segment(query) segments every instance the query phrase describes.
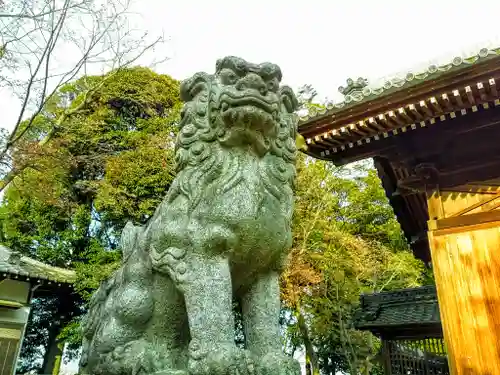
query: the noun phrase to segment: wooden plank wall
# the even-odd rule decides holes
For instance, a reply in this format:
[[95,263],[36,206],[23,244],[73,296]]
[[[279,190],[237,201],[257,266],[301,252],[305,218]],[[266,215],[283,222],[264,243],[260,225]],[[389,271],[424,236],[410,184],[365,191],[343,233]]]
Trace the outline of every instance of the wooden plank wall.
[[17,355],[19,347],[21,335],[21,329],[19,326],[17,329],[13,328],[7,328],[0,326],[0,375],[12,375],[14,372],[16,364]]
[[455,375],[473,374],[478,375],[500,375],[500,192],[500,185],[496,180],[480,184],[473,184],[461,186],[450,191],[436,191],[428,193],[429,227],[429,240],[431,249],[433,266],[451,373]]

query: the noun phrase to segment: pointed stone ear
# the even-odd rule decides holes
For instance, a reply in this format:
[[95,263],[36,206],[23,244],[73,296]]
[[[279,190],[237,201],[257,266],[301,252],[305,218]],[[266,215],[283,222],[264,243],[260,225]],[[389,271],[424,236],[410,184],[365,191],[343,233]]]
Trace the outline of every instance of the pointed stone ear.
[[206,73],[200,72],[195,74],[191,77],[181,82],[180,89],[180,97],[183,102],[189,102],[205,88],[207,87],[207,84],[210,80],[210,76]]
[[137,245],[137,241],[136,241],[138,233],[139,233],[140,227],[134,226],[129,220],[123,229],[120,240],[120,245],[123,255],[123,259],[127,259],[132,253]]
[[218,72],[219,72],[224,61],[224,58],[220,58],[218,59],[217,59],[216,63],[216,67],[215,71]]
[[288,113],[292,113],[296,111],[298,108],[298,101],[292,89],[288,86],[283,86],[281,87],[280,88],[280,93],[281,99]]

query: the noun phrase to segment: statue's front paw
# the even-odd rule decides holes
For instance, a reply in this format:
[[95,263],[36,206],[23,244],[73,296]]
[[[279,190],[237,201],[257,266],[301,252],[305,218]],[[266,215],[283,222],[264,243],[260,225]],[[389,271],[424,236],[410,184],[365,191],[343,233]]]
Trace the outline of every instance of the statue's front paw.
[[204,350],[195,343],[190,344],[189,375],[254,375],[254,365],[248,352],[238,348],[232,344],[228,344],[211,348]]
[[256,368],[257,368],[257,375],[300,375],[301,373],[300,364],[293,358],[282,353],[268,353],[258,361]]

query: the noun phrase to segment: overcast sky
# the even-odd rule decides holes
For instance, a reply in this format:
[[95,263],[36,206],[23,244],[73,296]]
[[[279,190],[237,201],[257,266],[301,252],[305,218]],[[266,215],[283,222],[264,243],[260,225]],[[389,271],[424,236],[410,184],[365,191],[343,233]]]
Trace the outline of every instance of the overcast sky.
[[[498,41],[500,0],[398,0],[306,0],[254,0],[250,1],[222,0],[136,0],[135,11],[143,15],[139,26],[154,33],[163,31],[172,40],[160,52],[168,54],[172,58],[157,68],[159,72],[169,74],[180,80],[198,71],[213,72],[216,59],[228,55],[237,55],[253,62],[270,61],[281,65],[285,82],[295,88],[304,83],[312,84],[323,98],[339,99],[337,89],[348,78],[362,76],[372,80],[409,69],[445,56],[461,55],[463,51],[477,49],[491,41]],[[1,118],[4,126],[10,127],[17,113],[16,103],[0,93]]]
[[[237,55],[253,62],[270,61],[281,65],[285,82],[295,88],[308,82],[318,89],[321,98],[339,99],[338,86],[343,85],[348,77],[364,76],[372,81],[399,72],[427,64],[436,59],[449,59],[466,51],[477,49],[491,41],[499,41],[500,30],[496,18],[500,12],[500,0],[422,0],[418,1],[378,0],[306,0],[254,0],[250,1],[220,0],[135,0],[134,11],[140,14],[137,26],[154,34],[162,32],[171,40],[157,53],[170,56],[169,61],[157,67],[158,71],[182,79],[198,71],[213,72],[216,59],[228,55]],[[4,93],[0,93],[2,127],[11,127],[18,112],[19,104]]]
[[337,95],[337,87],[345,82],[346,77],[366,76],[373,79],[403,70],[445,55],[451,56],[495,38],[500,32],[494,17],[500,10],[500,1],[432,0],[411,1],[381,0],[351,0],[345,1],[325,0],[289,1],[279,0],[227,1],[221,0],[203,1],[187,1],[182,6],[178,0],[145,0],[140,6],[149,28],[162,29],[172,37],[172,59],[161,68],[175,77],[183,78],[199,70],[213,71],[216,58],[230,54],[237,55],[256,62],[268,60],[281,65],[284,75],[284,80],[293,85],[312,83],[324,97]]

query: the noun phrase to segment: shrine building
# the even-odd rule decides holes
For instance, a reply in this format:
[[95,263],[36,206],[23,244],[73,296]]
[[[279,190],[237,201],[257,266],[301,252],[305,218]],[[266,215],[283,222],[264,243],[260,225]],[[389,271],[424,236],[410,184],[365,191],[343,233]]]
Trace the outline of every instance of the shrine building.
[[[76,278],[75,272],[73,271],[51,266],[22,255],[5,247],[0,245],[0,375],[14,375],[19,354],[30,312],[30,303],[32,299],[47,293],[53,293],[56,287],[59,291],[66,289],[71,290],[72,285]],[[49,344],[48,360],[46,367],[53,368],[60,355],[60,350],[50,350],[57,347],[55,340],[51,340],[55,342]],[[54,317],[55,323],[59,317]]]
[[320,110],[314,109],[299,120],[299,132],[305,138],[308,148],[305,152],[312,157],[341,165],[372,157],[387,196],[414,254],[433,269],[436,286],[381,293],[362,296],[360,310],[355,323],[358,328],[370,331],[382,338],[386,374],[461,374],[500,375],[500,87],[500,48],[484,48],[475,53],[453,58],[441,64],[430,64],[423,69],[408,72],[374,86],[365,79],[348,80],[347,85],[339,89],[344,96],[342,103],[330,103]]

